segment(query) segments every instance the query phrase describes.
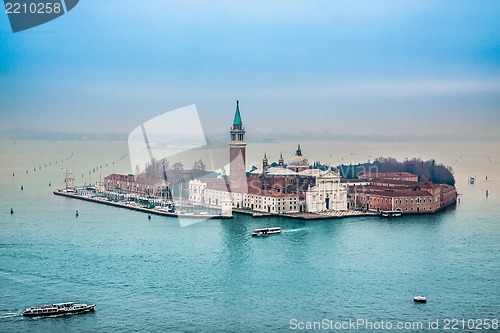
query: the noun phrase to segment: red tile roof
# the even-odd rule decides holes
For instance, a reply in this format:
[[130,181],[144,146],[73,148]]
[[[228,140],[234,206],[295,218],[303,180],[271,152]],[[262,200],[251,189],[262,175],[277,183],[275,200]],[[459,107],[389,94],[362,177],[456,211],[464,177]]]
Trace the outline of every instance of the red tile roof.
[[359,176],[359,179],[376,179],[374,178],[381,179],[404,178],[415,177],[419,178],[418,177],[417,175],[406,172],[369,172]]
[[250,194],[267,196],[274,197],[294,197],[299,195],[297,194],[290,194],[268,190],[263,190],[258,188],[254,188],[250,186],[240,186],[236,185],[230,186],[222,179],[214,179],[208,180],[203,181],[207,183],[207,189],[222,191],[232,192],[237,193],[246,193]]
[[431,192],[424,190],[415,190],[404,188],[405,189],[398,188],[394,188],[388,189],[387,187],[373,186],[369,186],[364,189],[360,194],[365,194],[385,196],[390,197],[404,197],[427,196],[432,196]]

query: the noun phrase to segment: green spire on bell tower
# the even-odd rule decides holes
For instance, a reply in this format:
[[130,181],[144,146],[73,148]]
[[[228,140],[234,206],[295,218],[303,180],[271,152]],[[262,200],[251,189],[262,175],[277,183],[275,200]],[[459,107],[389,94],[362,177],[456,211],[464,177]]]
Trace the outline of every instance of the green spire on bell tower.
[[239,107],[239,101],[237,101],[236,110],[233,123],[231,129],[230,128],[231,139],[231,143],[241,145],[239,144],[244,144],[245,139],[244,138],[245,134],[245,130],[242,123]]
[[233,124],[233,126],[241,126],[242,124],[241,117],[239,109],[239,101],[237,100],[236,112],[235,113]]

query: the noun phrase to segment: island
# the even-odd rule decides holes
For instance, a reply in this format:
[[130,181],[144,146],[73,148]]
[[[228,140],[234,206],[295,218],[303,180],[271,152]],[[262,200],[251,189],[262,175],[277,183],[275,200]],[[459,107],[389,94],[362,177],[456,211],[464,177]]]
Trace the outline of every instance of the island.
[[417,159],[400,162],[392,158],[380,158],[371,163],[334,167],[316,162],[311,165],[298,144],[293,157],[286,163],[281,153],[279,160],[270,162],[265,152],[260,166],[252,166],[248,171],[246,163],[246,134],[237,100],[234,119],[229,132],[229,176],[224,172],[208,171],[202,160],[195,161],[192,169],[184,170],[182,164],[178,162],[172,164],[167,160],[151,160],[143,172],[132,174],[111,174],[93,186],[76,187],[71,172],[66,174],[66,188],[55,190],[54,194],[167,216],[232,218],[233,212],[250,214],[255,217],[270,215],[304,219],[317,219],[372,215],[391,217],[409,214],[424,214],[435,213],[456,203],[457,195],[452,169],[436,162]]

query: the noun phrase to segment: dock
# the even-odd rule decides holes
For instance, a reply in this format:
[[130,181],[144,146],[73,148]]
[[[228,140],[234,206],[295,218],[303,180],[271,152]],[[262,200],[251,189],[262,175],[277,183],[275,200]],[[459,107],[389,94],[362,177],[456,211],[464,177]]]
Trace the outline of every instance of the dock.
[[[233,215],[221,215],[199,214],[191,213],[185,214],[163,211],[152,208],[147,208],[121,201],[110,201],[100,197],[94,197],[86,195],[78,195],[73,192],[69,192],[65,190],[56,190],[52,192],[56,195],[91,202],[138,211],[150,214],[171,217],[191,218],[198,219],[208,219],[212,218],[223,219],[228,219],[233,218]],[[377,212],[351,210],[343,211],[329,211],[313,213],[307,212],[273,214],[254,210],[233,208],[233,213],[244,214],[257,218],[268,217],[284,217],[293,219],[310,220],[333,219],[366,216],[377,216]]]
[[206,219],[214,218],[221,219],[229,219],[234,217],[231,215],[221,215],[199,214],[180,214],[171,212],[156,210],[158,209],[147,208],[134,205],[119,201],[117,202],[113,201],[109,201],[105,199],[101,198],[94,198],[90,196],[80,195],[75,194],[64,190],[55,190],[53,194],[70,198],[91,202],[127,209],[132,210],[143,212],[156,215],[172,217],[183,218]]
[[366,211],[366,212],[354,210],[340,211],[333,211],[313,213],[307,212],[288,213],[276,214],[262,212],[253,210],[245,209],[241,209],[233,208],[233,212],[254,216],[253,215],[258,213],[258,217],[283,217],[296,219],[309,220],[332,219],[346,218],[350,217],[371,216],[377,216],[377,213],[375,212]]
[[288,213],[281,215],[290,218],[309,220],[330,219],[336,219],[352,217],[371,216],[377,216],[377,214],[373,212],[365,211],[367,212],[352,210],[345,211],[332,211],[312,213],[307,212],[293,213]]

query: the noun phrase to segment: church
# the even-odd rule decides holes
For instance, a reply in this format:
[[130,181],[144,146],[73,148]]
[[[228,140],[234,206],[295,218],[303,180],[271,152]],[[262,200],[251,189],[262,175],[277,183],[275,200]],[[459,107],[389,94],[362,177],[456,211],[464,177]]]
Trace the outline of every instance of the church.
[[341,183],[339,174],[329,169],[325,171],[311,167],[308,160],[303,154],[300,144],[298,146],[294,156],[286,163],[281,153],[277,163],[269,163],[266,153],[264,155],[261,168],[254,168],[247,172],[246,159],[246,151],[245,132],[239,107],[239,101],[237,101],[234,119],[229,132],[230,136],[229,147],[230,156],[229,171],[229,177],[224,177],[217,179],[194,179],[189,182],[189,198],[192,203],[214,207],[224,208],[226,215],[228,206],[237,209],[247,209],[252,211],[276,214],[307,212],[314,213],[347,210],[347,186]]

